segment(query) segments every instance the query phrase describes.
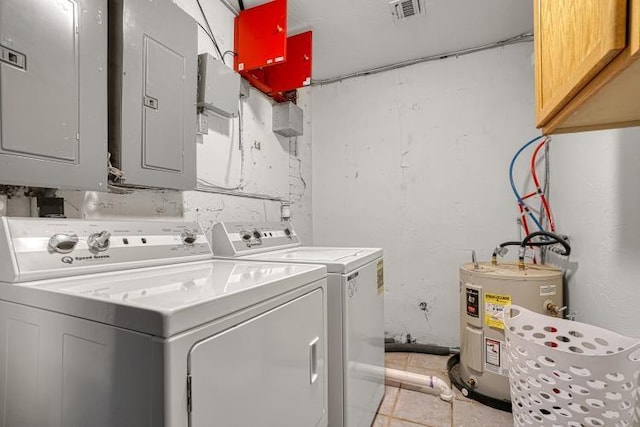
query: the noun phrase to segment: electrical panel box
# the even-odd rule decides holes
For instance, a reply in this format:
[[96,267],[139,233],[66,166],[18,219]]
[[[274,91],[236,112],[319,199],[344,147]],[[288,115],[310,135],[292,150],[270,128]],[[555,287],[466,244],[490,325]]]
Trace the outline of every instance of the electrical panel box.
[[109,148],[113,165],[124,173],[120,182],[126,185],[166,188],[182,190],[194,189],[196,180],[197,25],[195,20],[170,0],[141,1],[137,0],[109,0]]
[[265,80],[273,92],[283,92],[293,90],[311,84],[312,62],[312,32],[308,31],[287,38],[287,53],[286,62],[265,68]]
[[0,184],[95,190],[107,190],[107,0],[1,0],[0,5]]
[[216,60],[213,56],[207,53],[203,53],[198,56],[198,106],[226,117],[234,117],[238,116],[240,91],[240,75],[220,61]]
[[235,18],[234,50],[237,54],[234,58],[234,66],[237,71],[249,71],[277,64],[285,61],[287,53],[287,46],[286,42],[287,34],[287,0],[275,0],[244,10]]
[[311,85],[312,61],[312,32],[309,31],[286,38],[287,54],[285,61],[271,66],[247,71],[240,71],[241,75],[249,81],[251,85],[270,96],[279,103],[288,100],[282,93],[306,86]]
[[283,103],[275,104],[273,107],[273,132],[274,132],[286,137],[299,136],[303,134],[303,110],[295,104],[291,102],[285,102]]

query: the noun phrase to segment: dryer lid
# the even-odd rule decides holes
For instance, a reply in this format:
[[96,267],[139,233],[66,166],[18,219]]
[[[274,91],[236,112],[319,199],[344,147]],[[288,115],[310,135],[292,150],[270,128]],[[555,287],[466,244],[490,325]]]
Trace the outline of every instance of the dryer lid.
[[347,273],[359,268],[376,259],[381,258],[383,254],[383,250],[378,248],[353,248],[331,247],[297,247],[294,248],[268,252],[243,257],[242,259],[269,261],[320,264],[325,265],[329,273]]
[[326,269],[318,266],[296,264],[239,262],[233,261],[212,260],[172,266],[146,268],[65,278],[27,282],[19,284],[0,283],[0,299],[33,306],[152,335],[167,337],[214,320],[239,310],[321,279],[326,276]]

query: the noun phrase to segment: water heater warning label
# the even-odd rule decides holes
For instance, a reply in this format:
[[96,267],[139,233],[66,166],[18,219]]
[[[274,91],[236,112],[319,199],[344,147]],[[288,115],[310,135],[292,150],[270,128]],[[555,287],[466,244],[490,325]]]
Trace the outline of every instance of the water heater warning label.
[[552,296],[557,294],[557,289],[556,285],[542,285],[544,286],[540,286],[540,296]]
[[503,365],[503,357],[506,353],[506,347],[504,342],[502,341],[489,338],[485,338],[485,370],[501,375],[508,375],[508,370]]
[[479,291],[471,288],[466,288],[466,307],[467,315],[471,317],[478,318],[479,316]]
[[507,306],[511,305],[511,295],[504,295],[485,293],[484,297],[485,317],[485,324],[490,327],[504,330],[504,324],[502,314]]

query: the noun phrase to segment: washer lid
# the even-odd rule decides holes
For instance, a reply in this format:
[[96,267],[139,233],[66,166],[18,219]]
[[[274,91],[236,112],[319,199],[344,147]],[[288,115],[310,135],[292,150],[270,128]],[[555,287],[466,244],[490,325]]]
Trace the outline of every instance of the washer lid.
[[325,267],[295,264],[238,262],[210,260],[173,266],[144,268],[140,269],[14,284],[0,282],[0,299],[32,306],[158,336],[167,337],[200,325],[326,277]]
[[352,248],[330,247],[298,247],[294,248],[256,254],[243,257],[240,259],[252,260],[286,262],[294,262],[316,264],[321,264],[326,266],[329,273],[348,273],[378,258],[382,257],[384,250],[377,248]]

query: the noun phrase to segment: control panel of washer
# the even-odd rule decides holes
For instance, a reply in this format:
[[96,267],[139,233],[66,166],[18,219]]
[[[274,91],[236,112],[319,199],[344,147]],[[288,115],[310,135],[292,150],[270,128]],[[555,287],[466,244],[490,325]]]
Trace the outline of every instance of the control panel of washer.
[[119,221],[29,218],[9,218],[1,217],[0,227],[0,281],[17,282],[131,268],[168,264],[211,258],[212,253],[206,237],[197,223],[158,221]]
[[240,256],[269,251],[299,246],[301,241],[289,222],[268,222],[258,223],[236,222],[221,222],[215,224],[212,231],[212,245],[215,256]]

